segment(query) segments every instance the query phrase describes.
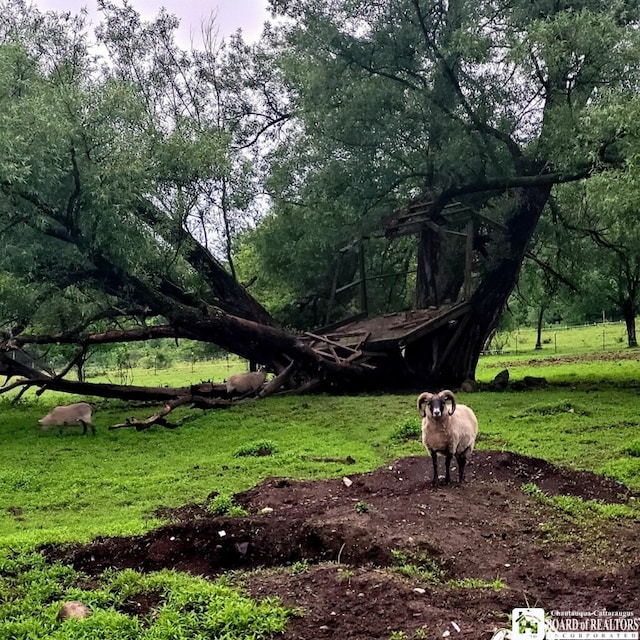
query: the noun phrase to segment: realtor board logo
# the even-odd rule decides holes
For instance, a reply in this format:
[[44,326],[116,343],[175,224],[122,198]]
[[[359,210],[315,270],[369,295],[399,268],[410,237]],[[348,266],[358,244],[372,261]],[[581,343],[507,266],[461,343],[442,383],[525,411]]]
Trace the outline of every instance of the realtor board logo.
[[515,608],[512,613],[512,640],[544,640],[546,634],[545,615],[544,609],[540,608]]

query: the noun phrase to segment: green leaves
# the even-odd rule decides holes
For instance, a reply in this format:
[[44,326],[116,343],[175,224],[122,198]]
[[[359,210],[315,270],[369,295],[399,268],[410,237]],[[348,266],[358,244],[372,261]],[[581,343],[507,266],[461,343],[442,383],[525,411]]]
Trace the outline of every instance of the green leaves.
[[[636,101],[640,50],[637,7],[591,0],[575,3],[530,2],[526,3],[450,2],[400,2],[373,5],[358,0],[329,3],[299,0],[275,5],[275,10],[292,19],[283,26],[278,60],[298,125],[271,158],[270,183],[274,214],[250,239],[265,279],[276,283],[280,300],[303,302],[313,296],[326,297],[338,250],[362,234],[380,229],[383,217],[410,199],[459,187],[474,209],[499,223],[507,223],[517,204],[514,191],[499,193],[487,188],[526,176],[532,186],[541,173],[554,174],[558,182],[623,164],[639,138]],[[485,245],[487,262],[478,265],[476,276],[500,262],[509,246],[503,235],[491,230]],[[400,254],[405,247],[385,247],[387,254]],[[381,256],[367,256],[369,270]],[[542,244],[551,235],[540,234]],[[556,251],[554,242],[545,253]]]
[[[99,31],[99,39],[111,58],[99,63],[86,48],[82,22],[54,14],[40,16],[19,2],[12,5],[6,24],[16,24],[10,40],[0,44],[0,143],[4,151],[0,160],[0,231],[8,253],[0,257],[0,269],[6,272],[5,282],[27,287],[16,296],[0,294],[0,304],[8,305],[6,317],[21,316],[49,332],[76,329],[104,316],[129,316],[142,306],[141,298],[161,282],[171,282],[170,292],[196,292],[210,298],[211,270],[203,275],[193,264],[194,235],[209,246],[199,254],[204,257],[218,239],[229,246],[226,256],[231,259],[230,243],[235,236],[234,211],[249,204],[254,194],[245,157],[238,159],[230,149],[231,137],[219,96],[224,84],[201,75],[203,60],[178,49],[172,40],[177,23],[163,11],[153,23],[143,23],[132,8],[102,3],[107,22]],[[28,314],[22,310],[21,296],[32,304]]]

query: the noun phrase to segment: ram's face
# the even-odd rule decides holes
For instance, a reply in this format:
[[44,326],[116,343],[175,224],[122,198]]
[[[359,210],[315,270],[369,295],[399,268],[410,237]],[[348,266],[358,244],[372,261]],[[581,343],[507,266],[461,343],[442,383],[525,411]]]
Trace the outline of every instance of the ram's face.
[[427,403],[430,413],[435,420],[440,420],[443,416],[446,409],[446,402],[438,396],[435,396]]

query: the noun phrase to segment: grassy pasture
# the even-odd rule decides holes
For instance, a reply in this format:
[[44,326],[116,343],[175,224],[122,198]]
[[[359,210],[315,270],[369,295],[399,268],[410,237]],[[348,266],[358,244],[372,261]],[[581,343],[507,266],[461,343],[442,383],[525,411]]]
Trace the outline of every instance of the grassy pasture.
[[481,357],[475,378],[480,382],[489,383],[498,372],[506,368],[510,373],[510,380],[522,380],[525,376],[544,377],[550,384],[567,386],[577,389],[586,390],[617,386],[640,388],[639,365],[640,349],[626,349],[616,351],[556,356],[544,355],[522,355],[515,357],[496,355]]
[[[139,433],[132,429],[108,430],[109,425],[122,422],[126,417],[150,415],[154,407],[132,407],[116,401],[98,401],[94,414],[97,436],[81,436],[78,428],[40,432],[36,421],[54,405],[74,400],[48,391],[41,399],[29,394],[16,407],[7,399],[0,399],[0,436],[3,446],[0,476],[0,594],[0,639],[148,638],[217,637],[223,628],[226,638],[266,638],[281,629],[292,612],[284,610],[277,601],[256,603],[225,586],[167,571],[146,576],[130,571],[106,574],[96,588],[81,590],[82,578],[68,567],[48,567],[29,551],[40,543],[86,541],[96,536],[138,534],[161,523],[154,514],[160,506],[177,506],[190,502],[220,505],[209,497],[216,491],[223,499],[270,476],[317,478],[369,471],[399,456],[425,454],[417,438],[420,420],[415,409],[415,394],[272,398],[218,411],[178,410],[175,417],[184,419],[175,431],[157,427]],[[460,394],[458,398],[474,407],[480,422],[479,448],[511,450],[567,466],[607,474],[640,492],[640,418],[637,411],[640,374],[640,351],[621,350],[616,356],[599,352],[581,359],[568,355],[545,359],[546,353],[486,356],[480,361],[478,380],[486,383],[507,366],[514,381],[527,375],[544,376],[553,384],[546,389],[522,392]],[[188,364],[156,371],[141,369],[126,373],[134,384],[178,385],[210,379],[218,382],[244,366],[238,361]],[[120,612],[117,604],[134,593],[164,593],[161,613],[144,623]],[[89,603],[96,615],[84,623],[60,626],[54,620],[61,599],[77,598]],[[355,465],[317,459],[354,457]],[[558,504],[558,509],[581,509],[576,499],[570,504]],[[273,450],[270,456],[250,455],[261,447]],[[632,507],[624,512],[640,520],[640,508]],[[620,517],[620,512],[602,510],[600,517]],[[224,617],[212,618],[213,611],[224,611]],[[430,472],[425,456],[425,475]]]
[[170,367],[153,369],[141,367],[128,368],[123,371],[93,371],[89,366],[88,371],[88,379],[93,382],[105,382],[155,386],[180,386],[202,381],[222,382],[232,374],[249,370],[245,361],[235,355],[228,358],[210,361],[199,361],[195,362],[179,361],[173,363]]
[[[49,392],[38,400],[31,398],[14,407],[3,399],[0,415],[0,433],[4,443],[0,482],[3,503],[0,512],[0,545],[31,545],[46,541],[87,540],[99,534],[134,534],[158,524],[153,512],[159,507],[205,501],[213,491],[226,496],[249,487],[268,476],[323,477],[370,470],[398,456],[423,453],[417,439],[402,440],[401,433],[415,433],[420,425],[412,394],[332,397],[274,398],[217,411],[179,409],[176,414],[184,423],[175,431],[157,427],[139,433],[132,429],[108,430],[108,426],[131,416],[147,416],[151,407],[130,407],[116,401],[101,401],[94,412],[97,436],[79,437],[80,428],[40,432],[36,421],[57,402],[69,402],[69,398]],[[605,473],[640,490],[640,420],[637,414],[639,367],[638,353],[624,351],[622,360],[545,362],[492,356],[483,359],[478,371],[478,380],[488,383],[502,367],[509,366],[512,380],[528,375],[544,376],[555,385],[544,391],[460,394],[460,399],[475,408],[482,428],[478,447],[508,449],[568,466]],[[228,365],[208,363],[154,373],[144,369],[132,372],[136,384],[182,384],[203,379],[223,380]],[[270,456],[240,456],[241,449],[263,441],[272,444],[276,452]],[[357,463],[319,462],[311,458],[343,458],[350,455]]]
[[542,350],[536,350],[537,329],[528,327],[498,332],[489,346],[490,351],[498,351],[510,357],[519,355],[538,354],[557,355],[604,351],[616,351],[624,348],[627,343],[626,328],[624,322],[604,322],[587,325],[575,326],[552,325],[543,327],[541,335]]

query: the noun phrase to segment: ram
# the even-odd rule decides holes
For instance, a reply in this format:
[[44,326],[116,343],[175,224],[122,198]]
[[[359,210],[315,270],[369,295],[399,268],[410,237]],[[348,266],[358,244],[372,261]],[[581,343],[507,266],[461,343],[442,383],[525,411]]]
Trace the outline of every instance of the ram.
[[[417,407],[422,416],[422,441],[431,456],[433,465],[433,485],[437,486],[439,481],[438,470],[438,455],[443,455],[445,459],[445,483],[451,483],[450,470],[451,460],[455,456],[458,466],[458,482],[463,483],[467,459],[473,450],[478,432],[478,422],[474,413],[468,406],[457,403],[454,393],[449,390],[444,390],[436,394],[425,392],[419,395],[417,399]],[[450,408],[446,405],[450,402]]]
[[92,409],[90,404],[84,402],[55,407],[51,412],[38,421],[42,430],[47,430],[54,426],[58,426],[61,433],[63,426],[81,424],[83,427],[83,436],[87,431],[87,425],[91,426],[92,433],[95,435],[95,428],[92,422]]

